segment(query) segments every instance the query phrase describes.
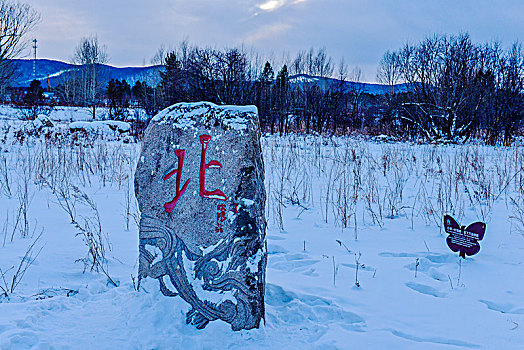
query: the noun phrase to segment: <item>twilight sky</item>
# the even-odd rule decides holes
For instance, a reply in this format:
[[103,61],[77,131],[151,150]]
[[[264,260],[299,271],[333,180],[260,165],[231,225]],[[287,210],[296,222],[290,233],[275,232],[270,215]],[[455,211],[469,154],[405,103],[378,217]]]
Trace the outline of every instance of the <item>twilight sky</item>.
[[237,46],[243,44],[272,59],[277,67],[286,53],[292,57],[300,49],[326,47],[328,54],[338,61],[343,57],[350,67],[358,66],[363,70],[363,81],[375,81],[376,67],[383,53],[398,48],[407,41],[418,41],[430,34],[469,32],[473,40],[483,42],[497,39],[508,45],[517,40],[524,41],[524,0],[286,0],[25,0],[41,13],[42,20],[35,32],[30,34],[39,40],[38,57],[70,61],[73,50],[82,37],[96,33],[100,42],[106,45],[111,64],[117,66],[140,66],[149,63],[159,46],[172,47],[187,37],[191,43],[219,48]]

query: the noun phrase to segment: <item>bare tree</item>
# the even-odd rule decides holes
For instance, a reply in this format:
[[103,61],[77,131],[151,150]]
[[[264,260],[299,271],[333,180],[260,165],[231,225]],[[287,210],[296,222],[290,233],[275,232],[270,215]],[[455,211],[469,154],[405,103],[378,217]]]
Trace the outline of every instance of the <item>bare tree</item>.
[[378,82],[388,86],[390,93],[395,93],[394,89],[395,85],[399,83],[401,78],[401,73],[400,58],[398,53],[394,52],[386,51],[380,62],[377,74],[377,78]]
[[186,71],[187,71],[189,90],[189,100],[192,101],[207,100],[214,103],[221,103],[217,83],[220,80],[218,70],[219,64],[217,61],[217,51],[210,48],[201,48],[195,47],[190,51],[188,59]]
[[12,59],[17,57],[22,51],[27,43],[24,39],[25,35],[35,28],[40,20],[40,14],[27,4],[5,0],[0,0],[0,96],[4,91],[6,86],[9,84],[15,73],[16,69]]
[[247,75],[248,65],[245,53],[237,49],[230,49],[223,52],[219,51],[215,52],[216,60],[218,64],[217,74],[220,82],[218,87],[219,93],[219,100],[221,103],[232,104],[241,104],[247,102],[243,95],[249,91],[247,88]]
[[494,116],[495,123],[493,127],[497,135],[502,134],[504,144],[508,146],[511,145],[516,132],[523,127],[524,113],[524,52],[520,43],[514,43],[512,47],[504,54],[500,56],[498,61],[497,82],[497,87],[494,101],[489,106]]
[[401,105],[401,118],[417,128],[429,139],[455,141],[467,139],[478,122],[486,95],[490,91],[484,83],[484,75],[489,72],[483,58],[483,48],[476,44],[472,43],[468,34],[461,34],[457,36],[437,36],[429,37],[416,45],[406,45],[398,54],[398,60],[402,74],[401,78],[407,83],[409,93],[406,100]]
[[332,130],[333,134],[337,131],[337,127],[341,125],[343,121],[347,121],[348,104],[348,100],[347,95],[348,89],[347,82],[349,73],[348,72],[348,67],[343,57],[339,63],[337,70],[337,78],[336,83],[331,89],[331,98],[333,107],[332,110]]
[[292,75],[296,75],[303,74],[305,71],[305,58],[306,54],[304,50],[299,50],[297,54],[290,67],[291,68],[290,70]]
[[318,50],[313,62],[314,74],[323,78],[332,76],[334,70],[334,66],[332,58],[328,56],[325,47]]
[[83,93],[83,99],[85,104],[91,106],[93,111],[92,114],[94,120],[96,115],[96,105],[101,95],[103,88],[101,81],[101,65],[108,62],[107,47],[104,45],[99,44],[96,34],[89,37],[83,38],[75,49],[73,55],[73,63],[80,65],[80,74],[81,90]]
[[352,120],[355,126],[359,125],[361,129],[364,127],[364,119],[361,115],[362,103],[362,97],[364,90],[364,85],[361,83],[362,79],[362,71],[360,67],[354,67],[350,74],[351,84],[349,89],[349,93],[351,97],[351,107]]
[[169,50],[163,45],[161,45],[155,53],[153,57],[151,58],[150,63],[154,65],[164,65],[166,57],[169,52]]

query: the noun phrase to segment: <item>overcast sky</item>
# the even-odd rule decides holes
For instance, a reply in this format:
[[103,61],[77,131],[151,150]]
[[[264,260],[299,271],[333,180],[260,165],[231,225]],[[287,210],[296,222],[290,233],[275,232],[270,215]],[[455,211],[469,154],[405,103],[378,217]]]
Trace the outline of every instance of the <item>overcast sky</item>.
[[96,33],[100,42],[106,45],[111,64],[117,66],[139,66],[148,64],[160,46],[171,47],[186,38],[192,43],[219,48],[237,46],[243,44],[279,62],[286,51],[291,57],[300,49],[326,47],[328,53],[338,61],[343,57],[350,67],[362,67],[365,81],[375,81],[377,63],[385,51],[396,49],[407,41],[418,41],[430,34],[469,32],[475,41],[499,40],[508,45],[517,40],[524,40],[524,0],[358,0],[115,0],[25,0],[41,13],[42,20],[33,35],[38,39],[38,57],[70,61],[73,50],[82,37]]

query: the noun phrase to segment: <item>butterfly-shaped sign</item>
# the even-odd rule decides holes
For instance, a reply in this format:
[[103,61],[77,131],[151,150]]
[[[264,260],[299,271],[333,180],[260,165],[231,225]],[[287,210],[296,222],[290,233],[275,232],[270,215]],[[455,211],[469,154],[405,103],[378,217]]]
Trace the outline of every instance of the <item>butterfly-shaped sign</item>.
[[486,224],[481,222],[475,222],[466,227],[464,226],[460,226],[455,219],[448,215],[444,215],[444,224],[445,232],[449,234],[446,240],[447,244],[452,251],[457,252],[464,260],[466,255],[470,256],[476,254],[480,251],[480,245],[478,241],[482,240],[484,236],[486,228]]

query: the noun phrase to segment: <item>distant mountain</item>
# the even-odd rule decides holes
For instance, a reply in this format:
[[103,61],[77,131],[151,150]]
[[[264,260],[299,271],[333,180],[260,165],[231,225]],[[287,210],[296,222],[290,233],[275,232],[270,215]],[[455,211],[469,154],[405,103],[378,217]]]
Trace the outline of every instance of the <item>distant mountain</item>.
[[[115,67],[108,65],[101,65],[100,77],[102,78],[102,83],[106,83],[111,79],[116,79],[120,80],[124,79],[132,86],[137,81],[146,81],[150,86],[155,86],[159,83],[160,78],[158,73],[163,66],[129,67]],[[53,88],[66,80],[79,66],[55,60],[41,59],[36,59],[36,79],[41,81],[43,87],[47,86],[47,80]],[[33,60],[22,59],[18,59],[14,60],[18,66],[19,77],[11,84],[16,87],[27,87],[34,78],[33,73]]]
[[[160,81],[159,71],[163,68],[160,65],[140,67],[115,67],[108,65],[102,65],[101,74],[102,83],[105,84],[111,79],[125,80],[132,86],[137,81],[145,81],[151,86],[156,86]],[[42,82],[42,86],[46,87],[48,80],[50,85],[54,87],[68,79],[79,66],[55,60],[41,59],[36,59],[36,79]],[[304,74],[296,75],[290,77],[290,85],[304,88],[316,84],[326,88],[335,87],[340,84],[340,80],[332,78],[325,78],[312,76]],[[33,79],[33,60],[26,60],[19,59],[15,61],[18,67],[19,76],[12,85],[16,87],[28,87]],[[364,93],[376,95],[384,94],[389,91],[390,87],[381,84],[369,83],[361,83],[349,81],[343,81],[344,87],[348,92],[352,89],[358,88]],[[394,86],[396,92],[406,91],[408,87],[404,84],[399,84]]]
[[[305,88],[311,85],[320,85],[325,88],[338,87],[342,81],[333,78],[319,77],[302,74],[290,76],[290,85]],[[343,81],[344,90],[349,91],[353,89],[359,89],[361,92],[374,95],[380,95],[391,91],[391,87],[386,85],[374,83],[363,83],[348,81]],[[393,86],[394,92],[403,92],[407,91],[407,84],[397,84]]]

